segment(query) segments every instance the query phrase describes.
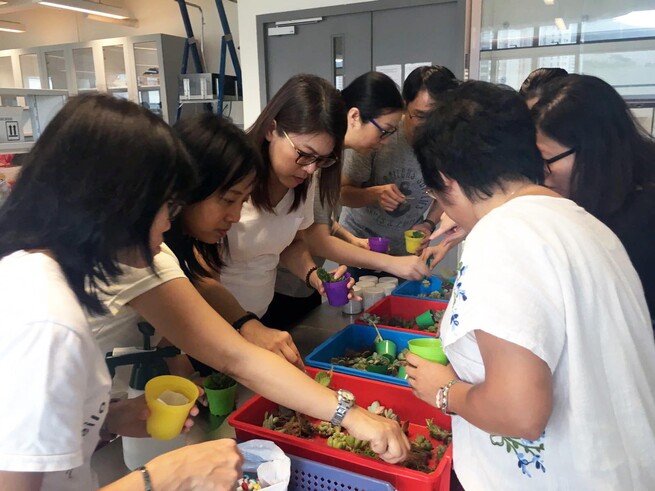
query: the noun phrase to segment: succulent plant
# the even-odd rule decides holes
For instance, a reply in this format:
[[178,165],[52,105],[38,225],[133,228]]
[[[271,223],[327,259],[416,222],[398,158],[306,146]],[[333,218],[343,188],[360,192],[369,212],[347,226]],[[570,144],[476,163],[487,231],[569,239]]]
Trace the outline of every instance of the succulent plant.
[[318,268],[317,271],[317,275],[321,281],[325,282],[326,283],[332,283],[341,281],[345,278],[342,276],[338,278],[335,278],[333,274],[327,271],[323,268]]

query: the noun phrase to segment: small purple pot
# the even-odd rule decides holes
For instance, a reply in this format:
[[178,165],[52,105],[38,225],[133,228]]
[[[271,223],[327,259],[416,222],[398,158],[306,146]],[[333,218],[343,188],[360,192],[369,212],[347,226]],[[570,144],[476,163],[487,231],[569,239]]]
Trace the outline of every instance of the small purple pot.
[[382,237],[369,237],[368,241],[371,252],[372,251],[383,253],[387,253],[389,249],[390,239]]
[[342,306],[348,303],[348,295],[349,291],[348,287],[348,283],[351,277],[349,273],[344,273],[344,279],[338,282],[328,283],[323,281],[323,284],[328,300],[329,305],[334,306]]

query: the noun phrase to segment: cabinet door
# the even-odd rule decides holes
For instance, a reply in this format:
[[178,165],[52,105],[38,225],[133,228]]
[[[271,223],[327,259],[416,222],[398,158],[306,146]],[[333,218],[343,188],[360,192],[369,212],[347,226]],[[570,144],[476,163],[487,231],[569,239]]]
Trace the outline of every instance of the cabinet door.
[[107,91],[117,97],[128,98],[128,87],[124,47],[123,45],[111,45],[102,47],[103,58],[104,64],[105,80]]
[[39,67],[38,56],[36,53],[27,53],[19,55],[20,64],[23,88],[30,89],[42,89]]
[[47,51],[44,53],[46,66],[46,71],[49,89],[55,89],[68,90],[67,75],[66,63],[64,50],[57,50],[55,51]]
[[12,57],[10,56],[2,56],[0,59],[0,87],[7,88],[12,88],[16,87],[14,76]]
[[160,55],[157,42],[152,41],[133,43],[134,55],[135,71],[137,78],[138,103],[162,117],[162,102],[161,97],[160,74],[161,70],[160,63]]
[[92,91],[96,90],[96,75],[93,51],[93,48],[89,47],[84,47],[80,48],[72,48],[73,66],[75,76],[77,92]]

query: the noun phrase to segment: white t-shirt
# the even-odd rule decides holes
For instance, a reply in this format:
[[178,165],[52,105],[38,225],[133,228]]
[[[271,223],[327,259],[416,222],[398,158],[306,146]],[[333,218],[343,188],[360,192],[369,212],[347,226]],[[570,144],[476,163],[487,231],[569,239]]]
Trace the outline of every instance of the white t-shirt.
[[[100,348],[103,355],[118,347],[132,347],[143,348],[143,335],[139,332],[137,324],[143,320],[139,313],[128,305],[130,301],[158,286],[174,279],[186,277],[180,266],[177,258],[170,248],[162,243],[160,252],[153,257],[153,268],[137,268],[121,264],[123,274],[97,295],[99,299],[108,310],[109,314],[101,316],[88,316],[87,320]],[[132,366],[121,366],[116,368],[112,393],[115,397],[127,392]],[[151,346],[158,344],[162,336],[155,331],[155,335],[151,337]]]
[[296,210],[289,212],[295,193],[291,188],[274,209],[274,213],[258,211],[249,200],[243,205],[240,222],[233,225],[228,234],[230,253],[226,261],[227,265],[221,271],[221,282],[237,299],[243,308],[260,316],[265,313],[274,295],[276,272],[281,252],[292,242],[297,232],[308,228],[313,222],[314,186],[310,186],[306,199]]
[[568,199],[526,195],[510,201],[483,217],[469,233],[453,295],[442,323],[441,335],[446,353],[459,378],[474,385],[484,381],[485,371],[473,330],[478,329],[528,349],[547,363],[552,373],[554,398],[552,413],[542,437],[535,442],[488,434],[455,415],[453,419],[454,466],[465,490],[638,490],[655,489],[655,343],[641,283],[619,239],[604,225]]
[[97,483],[90,467],[90,458],[97,444],[108,406],[111,381],[102,355],[89,328],[83,311],[57,263],[45,254],[20,251],[0,259],[0,389],[3,393],[0,408],[0,470],[20,472],[45,472],[41,490],[69,491],[97,489]]
[[[89,316],[88,321],[101,349],[103,354],[111,351],[117,347],[143,347],[143,336],[138,330],[137,323],[144,319],[132,308],[127,304],[132,300],[156,287],[173,279],[185,277],[177,258],[170,248],[165,244],[161,244],[161,252],[153,257],[153,268],[138,268],[122,265],[123,274],[108,286],[104,288],[105,292],[99,292],[98,297],[110,313],[103,316]],[[151,341],[153,346],[162,338],[158,336]]]

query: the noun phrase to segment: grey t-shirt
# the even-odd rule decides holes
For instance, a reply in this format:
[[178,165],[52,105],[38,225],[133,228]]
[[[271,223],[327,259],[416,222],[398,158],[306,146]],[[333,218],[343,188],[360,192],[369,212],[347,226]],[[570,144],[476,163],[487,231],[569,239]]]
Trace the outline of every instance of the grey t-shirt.
[[390,238],[390,252],[394,255],[407,255],[404,239],[404,232],[420,221],[432,203],[432,199],[424,193],[426,188],[419,165],[412,148],[407,142],[401,125],[398,131],[390,137],[390,141],[374,154],[365,156],[350,150],[345,151],[343,174],[355,183],[360,183],[363,188],[394,183],[404,195],[410,198],[392,212],[385,211],[378,204],[359,208],[342,207],[339,224],[358,237],[365,238],[375,236]]

